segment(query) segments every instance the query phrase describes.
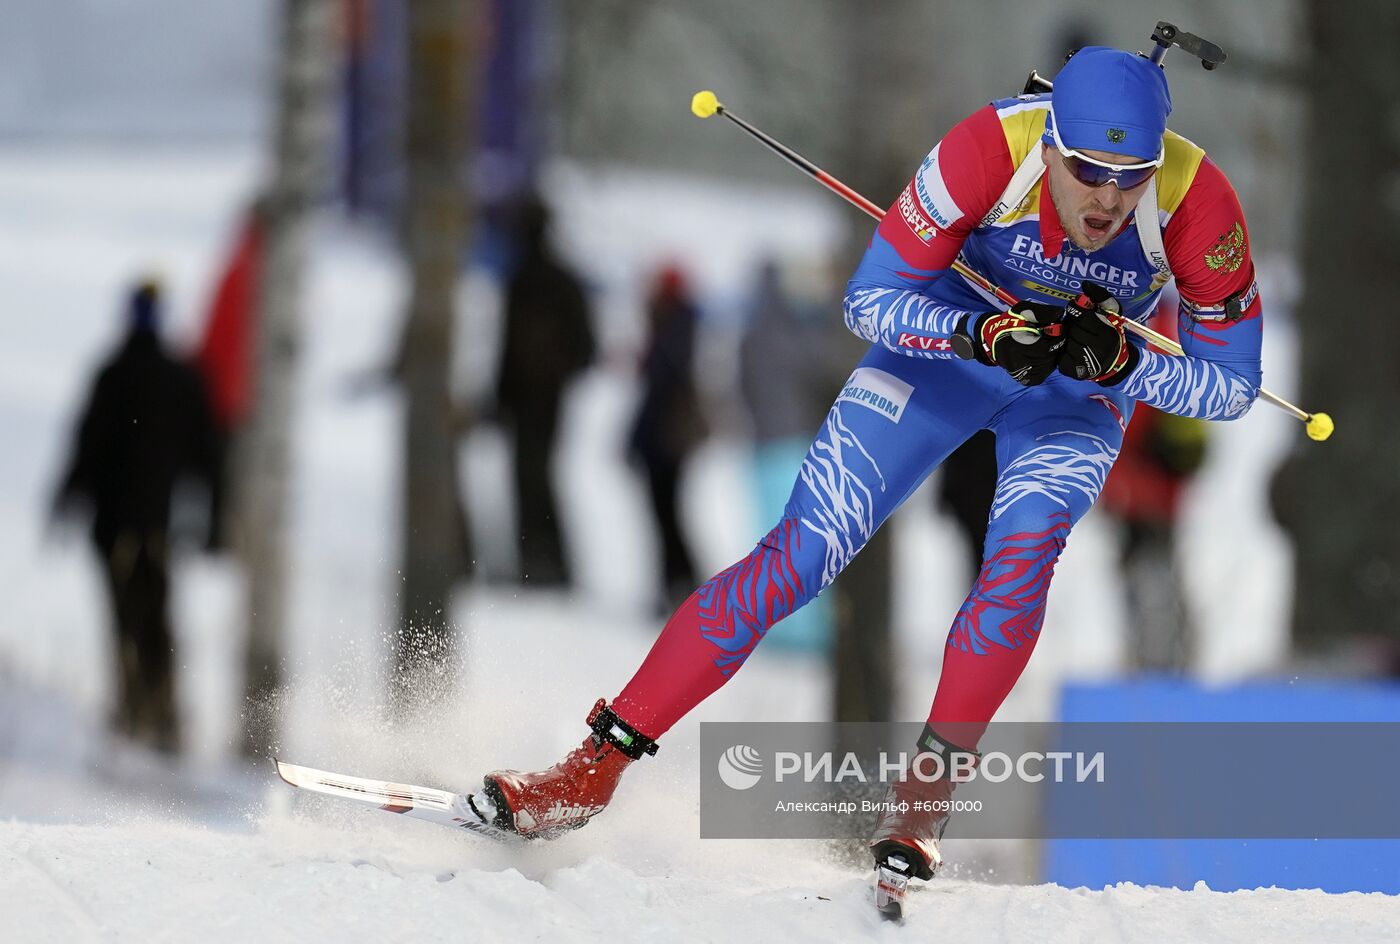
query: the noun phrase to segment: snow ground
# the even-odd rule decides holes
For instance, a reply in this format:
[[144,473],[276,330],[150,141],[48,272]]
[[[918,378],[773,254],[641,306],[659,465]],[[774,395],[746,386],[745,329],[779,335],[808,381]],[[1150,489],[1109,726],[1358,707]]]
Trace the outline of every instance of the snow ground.
[[[318,825],[279,820],[264,823],[258,835],[219,834],[206,828],[162,822],[105,827],[23,825],[7,830],[0,856],[0,899],[6,899],[6,923],[26,941],[76,942],[109,939],[291,942],[313,940],[388,941],[532,940],[645,941],[791,941],[915,940],[1083,942],[1193,942],[1256,939],[1275,943],[1378,942],[1394,940],[1395,902],[1387,896],[1268,890],[1227,893],[1118,887],[1097,891],[1050,886],[1010,887],[945,879],[911,895],[911,915],[902,927],[882,926],[868,903],[868,881],[846,869],[818,865],[775,873],[758,862],[700,875],[680,867],[661,873],[596,855],[568,865],[490,863],[476,868],[462,836],[410,836],[396,823],[339,836]],[[127,867],[112,868],[118,855]]]
[[[662,754],[629,774],[614,812],[579,834],[513,855],[459,835],[322,798],[296,797],[266,769],[242,771],[229,758],[238,715],[238,578],[226,561],[191,559],[181,565],[176,607],[191,755],[173,766],[109,741],[100,725],[109,694],[103,600],[82,540],[45,533],[42,511],[91,367],[115,337],[117,299],[134,272],[154,266],[166,273],[176,337],[192,337],[237,210],[251,189],[256,163],[250,154],[32,149],[0,150],[0,429],[7,447],[0,478],[0,907],[7,940],[291,940],[718,939],[833,940],[896,935],[876,924],[867,903],[868,877],[835,850],[813,843],[699,841],[695,724],[673,731]],[[394,598],[397,403],[391,394],[348,395],[348,380],[385,362],[404,289],[401,269],[376,239],[328,224],[318,233],[310,289],[293,527],[296,563],[281,751],[288,759],[325,768],[460,787],[491,766],[549,764],[582,735],[582,716],[595,697],[617,692],[657,628],[643,613],[654,561],[640,494],[617,453],[633,388],[622,373],[598,370],[579,385],[562,453],[579,474],[561,482],[583,588],[576,598],[473,586],[460,599],[466,675],[458,695],[429,726],[391,729],[377,700]],[[949,843],[952,875],[916,895],[907,933],[938,932],[962,940],[1388,940],[1400,934],[1400,906],[1393,897],[1270,891],[1224,894],[1124,887],[1095,892],[1023,884],[1032,855],[1017,845]],[[819,194],[733,190],[619,172],[594,175],[562,167],[554,178],[570,249],[603,289],[604,336],[622,348],[636,335],[635,278],[653,262],[701,243],[700,285],[722,305],[756,249],[784,241],[797,257],[819,256],[837,240],[841,212]],[[1231,628],[1207,637],[1200,669],[1222,682],[1279,666],[1287,551],[1263,518],[1262,476],[1297,430],[1272,411],[1258,411],[1215,439],[1217,449],[1186,521],[1186,556],[1206,624]],[[1049,718],[1060,679],[1113,674],[1119,662],[1121,605],[1076,622],[1066,605],[1101,582],[1113,555],[1106,526],[1092,517],[1080,527],[1061,565],[1044,641],[1004,718]],[[934,685],[944,628],[964,589],[951,526],[926,511],[896,519],[903,714],[922,718]],[[828,684],[819,664],[761,648],[739,679],[696,712],[698,720],[824,718]],[[745,551],[753,539],[744,494],[742,445],[720,438],[698,457],[688,496],[705,568],[717,570]],[[486,431],[463,446],[481,529],[498,528],[502,445]],[[471,279],[462,290],[473,338],[489,336],[490,287]],[[1270,368],[1290,363],[1286,330],[1271,337]],[[479,365],[482,349],[466,347],[462,362]],[[1210,594],[1229,578],[1237,592]],[[1268,381],[1287,396],[1287,377]]]
[[[296,793],[269,774],[229,772],[226,784],[100,746],[101,736],[91,732],[78,763],[51,756],[27,762],[39,748],[6,731],[12,762],[0,776],[0,905],[19,941],[150,940],[225,942],[326,940],[834,941],[944,938],[968,942],[1197,941],[1389,941],[1400,923],[1400,906],[1391,896],[1270,890],[1228,893],[1120,886],[1103,890],[1005,884],[963,868],[914,893],[904,927],[883,926],[869,905],[870,881],[857,850],[814,842],[726,841],[698,839],[697,728],[689,724],[673,732],[661,754],[630,772],[611,811],[581,832],[522,850],[502,849],[462,834],[329,798]],[[579,709],[594,691],[615,688],[627,654],[646,640],[639,632],[606,632],[599,619],[585,620],[570,628],[594,642],[601,673],[568,664],[550,667],[552,684],[542,689],[505,667],[558,633],[548,624],[564,611],[561,600],[508,605],[500,600],[477,612],[464,698],[428,729],[393,732],[376,712],[326,678],[301,678],[297,733],[288,739],[287,756],[322,766],[448,785],[464,783],[487,763],[548,763],[580,735]],[[736,706],[759,717],[813,715],[823,693],[819,672],[755,661],[746,667],[743,694],[702,705],[699,720],[736,717]],[[535,705],[520,741],[519,704]],[[82,727],[70,720],[55,727],[71,732]]]

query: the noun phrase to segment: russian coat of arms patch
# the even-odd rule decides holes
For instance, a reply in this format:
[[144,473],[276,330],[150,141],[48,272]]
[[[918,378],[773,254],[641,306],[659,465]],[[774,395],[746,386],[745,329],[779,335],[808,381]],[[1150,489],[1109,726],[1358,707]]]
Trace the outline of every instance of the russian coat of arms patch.
[[1204,260],[1212,270],[1230,273],[1237,271],[1243,263],[1246,252],[1246,239],[1242,226],[1237,222],[1230,231],[1220,237],[1214,247],[1205,253]]

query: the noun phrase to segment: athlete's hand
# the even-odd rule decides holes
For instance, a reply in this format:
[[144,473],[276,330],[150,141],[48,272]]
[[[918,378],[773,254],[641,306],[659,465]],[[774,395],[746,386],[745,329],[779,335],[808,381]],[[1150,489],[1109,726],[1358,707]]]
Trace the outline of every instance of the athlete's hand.
[[955,354],[964,359],[973,359],[990,366],[1000,366],[1015,380],[1024,386],[1040,385],[1054,370],[1066,339],[1061,334],[1064,309],[1053,305],[1020,301],[1008,311],[964,316],[951,340]]
[[1058,366],[1061,373],[1073,379],[1092,381],[1104,386],[1112,386],[1122,381],[1136,366],[1140,357],[1139,348],[1127,339],[1119,318],[1115,317],[1120,310],[1117,300],[1102,286],[1087,281],[1082,284],[1080,296],[1067,307],[1064,322],[1065,342],[1059,354]]

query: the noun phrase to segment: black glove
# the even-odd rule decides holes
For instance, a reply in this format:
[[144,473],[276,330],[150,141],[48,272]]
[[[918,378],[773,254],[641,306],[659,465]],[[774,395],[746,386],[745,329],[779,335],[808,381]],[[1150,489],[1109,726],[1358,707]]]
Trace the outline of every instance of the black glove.
[[975,359],[988,366],[1000,366],[1017,382],[1025,386],[1034,386],[1044,381],[1054,371],[1064,339],[1061,335],[1064,309],[1053,305],[1020,301],[1008,311],[964,316],[951,339],[952,350],[962,359]]
[[1061,373],[1073,379],[1093,381],[1103,386],[1113,386],[1121,382],[1136,367],[1141,355],[1139,348],[1127,339],[1119,317],[1120,308],[1116,299],[1102,286],[1087,281],[1082,284],[1080,296],[1067,307],[1064,322],[1065,342],[1059,354],[1058,366]]

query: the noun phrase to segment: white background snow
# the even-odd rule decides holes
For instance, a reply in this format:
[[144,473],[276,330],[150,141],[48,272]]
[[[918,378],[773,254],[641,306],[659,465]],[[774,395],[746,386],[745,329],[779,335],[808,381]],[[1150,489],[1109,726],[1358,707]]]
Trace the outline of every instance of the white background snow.
[[[904,929],[879,925],[870,906],[866,864],[847,849],[817,843],[699,840],[696,720],[825,718],[829,685],[821,663],[762,648],[735,681],[669,735],[660,754],[629,773],[613,810],[586,830],[521,852],[504,851],[437,827],[323,798],[296,796],[265,767],[245,769],[232,752],[240,707],[240,578],[230,561],[189,556],[179,563],[175,607],[188,755],[172,763],[111,741],[104,731],[111,690],[104,594],[83,534],[49,530],[44,513],[92,370],[120,334],[120,298],[137,273],[160,271],[168,289],[170,334],[180,346],[193,341],[239,212],[259,181],[259,152],[245,141],[258,120],[245,95],[229,101],[217,140],[192,145],[188,134],[208,113],[150,108],[141,144],[110,134],[103,145],[63,139],[98,120],[75,107],[47,109],[48,128],[25,125],[56,86],[38,47],[0,39],[20,77],[0,99],[7,139],[0,146],[0,808],[0,941],[134,941],[763,940],[1148,941],[1385,941],[1400,935],[1400,903],[1382,895],[1115,888],[1092,890],[1036,885],[1032,846],[949,842],[950,873],[914,894]],[[613,356],[576,386],[562,446],[566,522],[582,587],[573,598],[472,584],[458,598],[465,672],[460,694],[429,726],[391,728],[381,707],[383,662],[396,608],[399,401],[389,392],[349,395],[350,380],[388,360],[406,292],[402,266],[382,239],[326,215],[315,232],[307,301],[293,505],[294,569],[280,755],[312,766],[462,788],[496,765],[548,765],[581,737],[587,707],[625,683],[659,627],[646,611],[657,565],[640,486],[619,455],[635,387],[627,366],[639,340],[638,280],[663,257],[690,258],[716,323],[730,322],[753,255],[779,245],[792,261],[811,265],[840,241],[849,212],[823,193],[685,180],[650,174],[555,164],[547,184],[560,209],[560,244],[595,285],[602,334]],[[1221,684],[1285,667],[1288,551],[1265,511],[1266,474],[1301,433],[1276,411],[1260,409],[1214,436],[1211,461],[1185,511],[1183,555],[1201,626],[1199,674]],[[1061,680],[1112,676],[1122,663],[1122,600],[1069,617],[1069,604],[1111,583],[1114,535],[1094,514],[1078,528],[1059,570],[1043,641],[1002,719],[1049,719]],[[942,639],[967,582],[956,530],[919,494],[894,521],[901,716],[923,718],[935,686]],[[686,489],[702,567],[718,571],[754,541],[741,429],[725,427],[697,458]],[[463,444],[464,472],[485,563],[498,569],[505,447],[488,429]],[[488,381],[497,294],[479,274],[462,285],[464,393]],[[1288,396],[1293,351],[1286,317],[1272,318],[1265,355],[1268,384]],[[724,389],[732,335],[717,330],[705,359],[707,387]],[[217,69],[257,69],[232,40]],[[111,14],[102,4],[83,3],[83,16]],[[1287,299],[1286,285],[1274,278],[1271,299]],[[157,103],[167,88],[140,86]]]

